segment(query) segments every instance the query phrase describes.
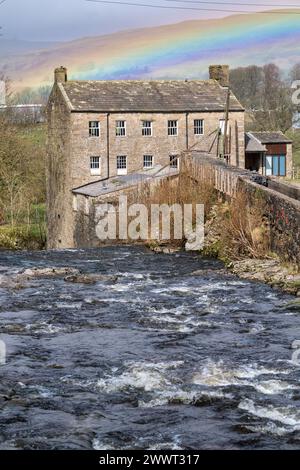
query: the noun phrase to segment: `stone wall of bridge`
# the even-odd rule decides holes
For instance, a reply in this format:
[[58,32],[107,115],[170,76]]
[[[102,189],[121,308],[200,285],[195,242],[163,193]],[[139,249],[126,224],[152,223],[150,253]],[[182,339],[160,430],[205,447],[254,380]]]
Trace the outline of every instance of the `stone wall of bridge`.
[[270,223],[272,251],[277,254],[283,259],[300,265],[300,202],[297,198],[290,197],[275,190],[258,184],[251,180],[251,172],[227,165],[225,162],[213,158],[200,155],[193,155],[191,158],[191,163],[195,168],[195,173],[200,180],[207,181],[212,181],[216,189],[226,196],[231,198],[236,196],[239,191],[245,191],[249,196],[249,203],[253,204],[262,199],[266,202],[266,214]]

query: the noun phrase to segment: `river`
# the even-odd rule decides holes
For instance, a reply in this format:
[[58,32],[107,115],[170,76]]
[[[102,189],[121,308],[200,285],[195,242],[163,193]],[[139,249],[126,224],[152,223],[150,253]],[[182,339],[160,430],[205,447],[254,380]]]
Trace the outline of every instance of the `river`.
[[292,343],[300,338],[300,310],[293,302],[293,298],[262,284],[244,281],[225,273],[220,262],[201,258],[197,254],[181,253],[169,255],[155,254],[145,248],[124,246],[90,250],[75,250],[27,253],[0,252],[0,273],[2,278],[14,276],[26,268],[39,267],[75,267],[88,274],[101,273],[118,277],[91,284],[68,283],[62,277],[30,279],[26,285],[18,288],[0,287],[0,340],[5,342],[7,350],[6,364],[0,365],[0,449],[298,449],[300,442],[300,414],[299,365],[292,358]]

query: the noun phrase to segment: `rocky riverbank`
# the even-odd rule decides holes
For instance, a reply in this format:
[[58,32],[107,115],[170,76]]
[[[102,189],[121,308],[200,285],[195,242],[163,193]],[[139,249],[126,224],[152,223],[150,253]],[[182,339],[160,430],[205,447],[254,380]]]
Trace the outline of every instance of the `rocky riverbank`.
[[[213,206],[205,224],[205,235],[204,244],[200,251],[205,256],[219,259],[224,262],[226,269],[242,279],[253,281],[262,282],[290,294],[300,297],[300,276],[299,267],[291,264],[285,263],[269,250],[268,229],[267,221],[258,215],[249,223],[242,217],[237,217],[236,213],[232,215],[232,209],[228,203],[220,203]],[[189,251],[190,244],[188,239],[185,243],[148,243],[148,247],[157,253],[171,254],[182,249]]]
[[247,259],[240,261],[235,261],[229,264],[228,268],[235,274],[239,276],[240,278],[253,281],[263,282],[272,286],[280,289],[287,293],[300,297],[300,274],[293,271],[293,268],[282,264],[279,259],[265,260]]
[[[232,273],[242,279],[260,282],[270,285],[287,293],[300,297],[300,273],[297,273],[292,266],[284,265],[282,263],[279,259],[245,259],[243,260],[227,262],[226,265],[226,270]],[[155,253],[173,254],[181,250],[178,246],[167,245],[163,244],[150,247]]]
[[278,256],[271,252],[271,246],[269,229],[267,220],[263,213],[263,208],[256,213],[249,212],[246,216],[239,213],[239,207],[235,208],[226,203],[213,206],[205,225],[205,236],[203,254],[216,257],[224,261],[228,269],[234,274],[245,280],[262,282],[284,291],[290,294],[300,297],[300,276],[299,267],[287,262],[283,262]]

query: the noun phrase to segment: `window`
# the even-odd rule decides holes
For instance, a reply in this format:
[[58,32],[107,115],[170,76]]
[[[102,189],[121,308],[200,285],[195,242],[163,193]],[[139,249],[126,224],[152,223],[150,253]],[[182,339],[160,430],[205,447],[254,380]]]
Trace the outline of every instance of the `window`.
[[222,135],[224,135],[225,131],[225,121],[224,119],[220,119],[219,123],[219,127]]
[[91,175],[100,175],[101,173],[101,161],[100,157],[90,157],[90,169]]
[[169,120],[168,123],[168,135],[171,136],[177,136],[178,134],[178,121],[176,120]]
[[100,125],[99,121],[90,121],[89,124],[89,136],[92,137],[99,137],[100,135]]
[[198,120],[194,120],[194,135],[203,135],[204,133],[204,120],[202,119],[196,119]]
[[178,169],[179,164],[178,157],[177,155],[170,155],[170,168],[177,169]]
[[[219,122],[219,128],[221,132],[221,135],[225,135],[225,119],[220,119]],[[229,129],[230,125],[229,127],[229,122],[228,120],[227,131],[227,135],[229,135],[229,131],[230,131]]]
[[126,175],[127,173],[127,156],[117,156],[117,174],[120,175]]
[[126,121],[122,120],[120,121],[116,121],[116,136],[125,136],[126,134]]
[[153,156],[151,155],[144,155],[143,160],[143,165],[144,169],[151,168],[153,167]]
[[77,195],[73,195],[73,209],[76,213],[78,210],[78,204]]
[[265,163],[265,168],[266,176],[286,176],[286,157],[284,156],[266,156]]
[[142,135],[145,136],[152,136],[152,122],[150,121],[142,121]]

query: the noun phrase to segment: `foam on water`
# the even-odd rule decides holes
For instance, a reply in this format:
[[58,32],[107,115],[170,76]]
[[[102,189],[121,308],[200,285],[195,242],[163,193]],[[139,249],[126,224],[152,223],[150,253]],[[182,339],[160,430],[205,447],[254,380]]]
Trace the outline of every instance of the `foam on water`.
[[258,334],[266,330],[266,329],[263,325],[262,323],[257,323],[253,326],[252,326],[249,332],[251,334]]
[[240,403],[238,407],[242,410],[247,412],[260,418],[264,418],[269,419],[272,421],[279,422],[286,425],[293,427],[293,431],[300,430],[300,410],[296,408],[291,406],[285,407],[276,407],[273,405],[265,405],[267,406],[256,405],[253,400],[245,399]]
[[40,322],[42,323],[30,324],[26,325],[26,330],[31,331],[35,333],[56,334],[59,333],[66,331],[66,328],[53,325],[46,322]]
[[152,316],[149,321],[158,324],[164,324],[168,325],[171,329],[182,332],[186,332],[193,331],[197,328],[202,327],[206,327],[210,328],[215,326],[215,323],[207,321],[195,320],[191,318],[180,319],[175,317],[166,315],[167,316]]
[[214,387],[224,387],[232,385],[243,386],[251,386],[257,389],[259,392],[267,394],[274,394],[293,387],[286,383],[277,380],[265,381],[257,383],[248,379],[255,379],[265,375],[288,375],[291,370],[283,370],[272,368],[273,367],[268,368],[254,364],[238,366],[234,368],[226,366],[222,360],[216,362],[209,360],[202,368],[200,372],[196,372],[193,377],[192,383]]
[[274,380],[270,380],[268,381],[262,381],[257,384],[251,384],[255,389],[261,393],[269,395],[278,394],[287,390],[296,390],[299,388],[295,386],[283,381]]
[[264,425],[248,425],[244,426],[246,430],[251,431],[249,432],[257,433],[265,435],[273,435],[277,437],[282,437],[286,435],[294,432],[298,429],[293,426],[288,426],[278,425],[274,422],[269,422]]
[[130,278],[138,280],[147,280],[150,278],[150,274],[148,273],[144,274],[140,273],[128,272],[117,272],[113,274],[119,278]]
[[[173,440],[157,442],[149,443],[146,438],[141,438],[137,440],[138,447],[147,450],[184,450],[183,449],[179,436],[174,436]],[[108,440],[97,438],[93,440],[92,445],[93,449],[98,451],[105,450],[132,450],[133,447],[131,443],[127,445],[121,445],[114,446],[110,443],[107,443]]]
[[57,302],[56,305],[57,308],[62,309],[69,309],[80,310],[82,307],[82,302],[74,302],[70,303],[64,302]]
[[201,319],[201,315],[198,314],[190,308],[182,305],[180,306],[168,309],[164,308],[165,307],[160,308],[152,307],[148,311],[152,314],[146,319],[151,323],[153,323],[155,328],[164,328],[164,331],[176,331],[184,333],[194,332],[196,328],[214,328],[221,325],[218,323],[211,321],[199,319],[199,315]]
[[165,371],[176,368],[184,363],[181,361],[173,361],[175,362],[163,363],[130,362],[126,363],[126,369],[122,374],[118,375],[109,376],[105,378],[102,378],[97,381],[97,386],[102,392],[107,393],[124,390],[131,388],[142,389],[147,392],[150,391],[163,389],[171,385],[171,383],[164,374]]
[[192,405],[206,401],[204,402],[208,403],[220,400],[221,401],[229,399],[231,400],[234,398],[232,394],[227,394],[220,391],[202,391],[200,392],[196,390],[188,391],[173,386],[169,390],[158,393],[156,397],[148,401],[140,400],[138,403],[140,407],[145,408],[153,408],[171,404],[186,405]]

